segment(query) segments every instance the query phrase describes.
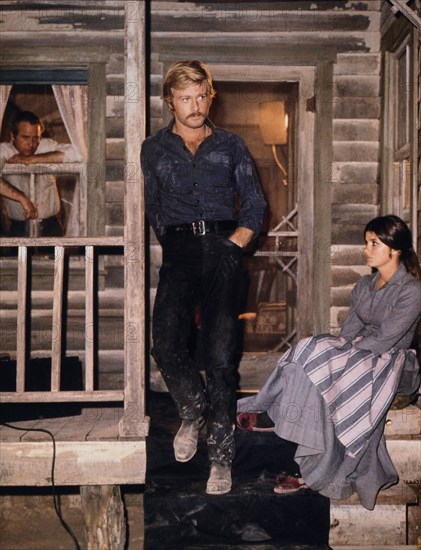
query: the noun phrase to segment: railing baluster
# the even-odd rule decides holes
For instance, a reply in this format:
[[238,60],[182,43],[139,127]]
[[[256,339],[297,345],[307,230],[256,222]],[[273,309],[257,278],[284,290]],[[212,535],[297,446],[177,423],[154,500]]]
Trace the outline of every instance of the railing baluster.
[[52,345],[51,368],[51,391],[56,392],[60,390],[61,367],[62,351],[62,336],[63,314],[62,316],[64,273],[64,247],[55,245],[54,281],[53,302],[52,329]]
[[27,332],[26,328],[27,310],[27,274],[28,270],[27,255],[27,246],[18,246],[18,292],[17,315],[17,358],[16,381],[16,391],[19,393],[24,392],[25,386],[25,365],[27,346]]
[[86,246],[85,249],[85,391],[92,391],[94,386],[94,351],[95,347],[94,306],[94,269],[95,263],[94,246]]

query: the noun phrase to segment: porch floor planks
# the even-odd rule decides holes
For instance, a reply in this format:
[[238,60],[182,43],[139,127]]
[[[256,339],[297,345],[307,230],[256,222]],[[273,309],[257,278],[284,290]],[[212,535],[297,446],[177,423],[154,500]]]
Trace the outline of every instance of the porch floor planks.
[[[103,409],[95,409],[98,415],[95,422],[92,426],[92,428],[87,435],[87,441],[96,441],[98,440],[105,441],[119,440],[119,424],[124,412],[123,408],[107,408]],[[92,410],[82,412],[82,414],[89,415],[89,417],[93,414],[94,410]]]
[[56,441],[117,441],[119,438],[119,421],[123,413],[123,408],[97,408],[93,409],[83,409],[80,415],[69,416],[20,421],[11,421],[10,425],[21,429],[17,430],[6,426],[0,426],[0,443],[25,441],[26,442],[47,441],[51,440],[50,436],[44,432],[32,431],[20,431],[25,428],[36,429],[45,429],[52,433]]
[[122,407],[101,408],[80,408],[80,413],[62,417],[56,416],[33,420],[10,421],[11,425],[24,429],[21,431],[5,426],[0,427],[0,481],[3,486],[47,486],[51,484],[52,440],[48,433],[30,431],[25,428],[48,430],[54,436],[56,455],[54,476],[56,485],[137,485],[145,483],[146,465],[146,442],[144,437],[119,438],[119,421],[124,411]]

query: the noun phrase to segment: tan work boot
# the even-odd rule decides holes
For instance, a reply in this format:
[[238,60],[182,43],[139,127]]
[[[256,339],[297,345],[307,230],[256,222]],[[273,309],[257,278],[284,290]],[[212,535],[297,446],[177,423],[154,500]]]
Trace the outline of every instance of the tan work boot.
[[175,457],[178,462],[187,462],[193,458],[197,450],[197,444],[200,431],[206,421],[203,417],[199,420],[189,421],[182,421],[181,426],[176,435],[173,444]]
[[231,464],[225,463],[211,463],[210,475],[207,484],[206,491],[208,494],[217,495],[221,495],[230,492],[232,485],[231,468]]

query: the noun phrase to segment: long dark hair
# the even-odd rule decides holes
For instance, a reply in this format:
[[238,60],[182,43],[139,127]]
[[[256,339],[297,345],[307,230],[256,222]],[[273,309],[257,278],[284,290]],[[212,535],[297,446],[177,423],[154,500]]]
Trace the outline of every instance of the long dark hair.
[[418,258],[413,247],[412,235],[410,230],[404,221],[397,216],[393,215],[387,215],[378,217],[370,221],[366,226],[364,230],[364,235],[369,231],[375,233],[380,240],[389,247],[400,252],[400,262],[404,264],[406,270],[421,281],[421,271]]

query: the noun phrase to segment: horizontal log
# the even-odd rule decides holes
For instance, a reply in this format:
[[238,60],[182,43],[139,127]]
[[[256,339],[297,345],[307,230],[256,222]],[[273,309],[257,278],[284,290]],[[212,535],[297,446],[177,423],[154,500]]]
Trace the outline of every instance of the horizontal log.
[[363,266],[356,266],[342,267],[334,266],[332,269],[332,287],[341,287],[353,285],[362,277],[360,276],[370,273],[370,271],[367,267]]
[[110,117],[106,116],[106,138],[124,138],[124,121],[123,117],[114,116]]
[[375,74],[376,75],[358,75],[358,78],[354,75],[345,75],[347,76],[339,75],[335,76],[334,81],[334,95],[337,97],[375,97],[380,95],[380,80],[379,75]]
[[[100,350],[117,350],[123,349],[126,338],[134,338],[139,341],[144,336],[138,333],[137,326],[130,322],[124,323],[122,312],[111,310],[104,312],[102,316],[98,321],[98,327],[95,336]],[[83,310],[76,310],[71,312],[73,317],[67,319],[65,336],[67,353],[71,355],[73,350],[84,349],[87,342],[91,341],[93,337],[92,324],[86,323]],[[30,334],[29,333],[31,351],[44,350],[51,350],[51,339],[58,337],[60,326],[55,326],[52,331],[52,320],[47,311],[42,310],[38,316],[32,318]],[[16,352],[16,320],[10,317],[1,321],[0,342],[2,351]],[[129,335],[126,334],[129,329]]]
[[357,204],[332,204],[332,221],[337,224],[360,223],[365,225],[368,221],[377,215],[377,205]]
[[107,138],[106,143],[106,158],[112,160],[124,160],[125,156],[125,150],[126,140],[123,138]]
[[361,245],[363,238],[363,231],[366,224],[373,216],[369,216],[363,223],[332,223],[331,239],[333,245],[339,244],[340,245]]
[[379,119],[381,111],[381,102],[380,97],[361,97],[357,100],[343,97],[333,97],[333,115],[334,119]]
[[348,184],[378,184],[379,176],[379,163],[377,162],[360,162],[356,163],[342,162],[336,162],[333,164],[332,175],[332,181]]
[[341,307],[331,306],[330,311],[330,323],[331,327],[337,327],[331,330],[338,334],[339,334],[341,328],[348,314],[349,307]]
[[125,92],[125,83],[124,74],[122,74],[122,70],[124,66],[124,60],[123,65],[120,67],[119,74],[107,74],[106,79],[106,94],[110,96],[124,96]]
[[124,202],[125,186],[125,181],[115,181],[113,182],[106,182],[106,202]]
[[331,306],[336,307],[349,307],[350,301],[350,297],[352,290],[353,286],[340,287],[336,288],[334,286],[331,290]]
[[[150,105],[150,116],[153,118],[161,118],[163,114],[163,110],[168,108],[164,105],[164,104],[161,98],[162,97],[155,97],[151,96],[149,101]],[[162,126],[162,122],[161,124],[160,128]]]
[[366,53],[352,54],[344,53],[338,55],[337,62],[334,66],[334,73],[335,77],[339,75],[352,75],[355,77],[362,75],[371,75],[380,74],[381,66],[381,53],[373,54],[364,54]]
[[336,244],[332,245],[332,252],[331,256],[332,260],[332,265],[339,266],[349,266],[356,267],[364,266],[365,262],[363,252],[363,244],[362,240],[360,245],[342,245]]
[[124,96],[113,96],[107,95],[106,100],[106,117],[110,118],[115,116],[120,117],[124,119]]
[[[99,311],[112,310],[120,311],[123,306],[124,292],[120,289],[108,288],[105,290],[98,292],[97,302]],[[32,311],[47,309],[51,309],[54,293],[53,289],[47,290],[31,290],[31,303]],[[2,291],[0,296],[2,309],[1,319],[5,319],[7,315],[7,310],[16,310],[19,292],[15,291]],[[69,311],[77,309],[83,309],[85,302],[85,291],[84,290],[73,291],[71,290],[67,292],[66,299],[67,307]]]
[[124,225],[124,214],[125,210],[123,201],[118,203],[108,203],[106,208],[105,217],[106,224],[111,225]]
[[216,5],[210,9],[208,4],[204,5],[201,10],[169,11],[163,13],[157,12],[151,19],[151,27],[152,33],[168,33],[177,28],[177,32],[188,32],[193,29],[197,32],[219,32],[223,33],[242,32],[300,32],[338,31],[347,32],[376,31],[379,26],[380,13],[373,11],[358,12],[329,11],[322,11],[318,9],[308,10],[292,10],[284,9],[282,4],[275,4],[269,9],[264,9],[254,2],[242,3]]
[[[281,58],[287,53],[287,47],[296,51],[296,56],[301,55],[297,49],[297,42],[305,50],[313,50],[313,54],[307,61],[309,65],[320,56],[324,47],[333,47],[336,53],[347,52],[378,52],[380,47],[380,32],[366,32],[358,31],[346,35],[338,31],[320,31],[313,34],[309,33],[305,35],[301,33],[279,32],[266,33],[262,32],[251,37],[250,32],[238,33],[212,33],[180,32],[174,31],[170,33],[151,33],[151,47],[161,53],[166,53],[169,57],[173,57],[174,43],[178,43],[178,57],[194,50],[198,53],[198,41],[204,52],[218,47],[225,53],[220,61],[230,61],[231,63],[258,60],[259,53],[256,49],[261,49],[261,59],[270,62],[266,52],[269,39],[272,48],[279,51]],[[251,46],[251,41],[253,46],[250,56],[244,49]]]
[[333,121],[333,137],[334,141],[379,141],[379,127],[380,125],[379,120],[375,119],[363,120],[365,119],[353,120],[337,119]]
[[[334,10],[349,11],[360,10],[365,12],[371,10],[379,11],[382,4],[381,0],[366,0],[360,1],[356,0],[352,0],[345,2],[342,0],[317,0],[317,8],[320,10],[329,11]],[[153,0],[151,4],[152,14],[156,14],[162,11],[185,11],[185,7],[182,2],[163,0]],[[281,4],[283,10],[310,10],[314,8],[314,1],[308,0],[283,0]],[[221,5],[235,10],[241,2],[233,0],[217,0],[206,2],[206,9],[213,10],[221,9]],[[249,9],[256,9],[256,4],[260,10],[270,10],[274,8],[274,2],[269,0],[258,0],[257,2],[249,1]],[[200,3],[195,10],[204,10]],[[43,1],[48,2],[48,0]]]
[[351,141],[346,142],[344,141],[333,141],[333,162],[375,162],[379,160],[379,143],[371,141],[357,141],[359,142]]
[[118,3],[104,4],[98,5],[96,10],[86,10],[82,8],[74,6],[61,6],[57,4],[55,9],[47,9],[44,7],[40,7],[28,5],[26,9],[11,11],[5,10],[5,16],[0,26],[0,32],[4,33],[12,31],[17,28],[24,30],[28,33],[35,33],[45,31],[46,28],[57,33],[59,39],[59,33],[68,32],[72,29],[79,32],[89,33],[98,31],[109,32],[118,31],[124,29],[124,7]]
[[124,226],[110,226],[106,225],[105,228],[105,234],[113,237],[116,236],[120,236],[124,235]]
[[[0,53],[0,62],[10,64],[11,60],[9,48],[20,48],[27,51],[19,61],[28,63],[31,58],[34,64],[39,63],[60,54],[60,49],[64,44],[66,49],[63,48],[63,61],[87,61],[91,60],[106,61],[110,53],[124,53],[124,29],[105,32],[99,30],[82,33],[76,30],[72,31],[67,30],[59,32],[43,30],[36,32],[36,49],[33,48],[33,33],[21,30],[14,30],[1,32],[2,42],[2,49]],[[98,48],[98,53],[89,58],[89,47]],[[73,48],[73,59],[67,58]],[[47,50],[51,50],[50,55]]]
[[106,72],[107,75],[118,75],[122,72],[124,65],[125,59],[124,52],[110,52],[107,57]]
[[149,92],[151,96],[161,96],[162,92],[163,81],[163,77],[162,74],[151,74],[150,77],[150,88]]
[[332,203],[345,204],[349,203],[351,204],[355,203],[362,204],[377,204],[378,200],[378,184],[334,184],[332,188]]
[[106,165],[106,180],[111,182],[124,180],[124,176],[125,176],[124,172],[125,168],[124,162],[120,160],[107,160]]

